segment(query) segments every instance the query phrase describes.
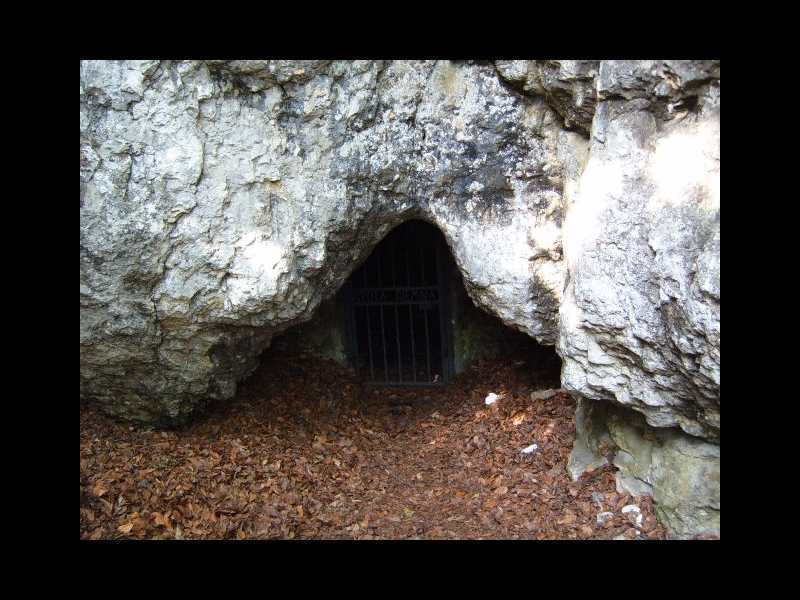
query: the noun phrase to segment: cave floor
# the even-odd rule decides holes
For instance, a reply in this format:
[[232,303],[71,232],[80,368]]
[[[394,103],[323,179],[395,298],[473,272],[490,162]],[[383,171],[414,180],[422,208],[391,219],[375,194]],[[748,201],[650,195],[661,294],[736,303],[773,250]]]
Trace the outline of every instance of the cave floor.
[[[574,438],[574,401],[563,391],[547,400],[531,400],[530,391],[552,387],[553,381],[522,356],[512,360],[479,362],[444,388],[372,388],[360,385],[349,371],[334,364],[297,356],[270,357],[241,387],[234,401],[214,406],[184,430],[163,431],[117,422],[100,414],[95,407],[81,405],[81,539],[547,539],[664,539],[664,531],[655,519],[652,500],[616,493],[612,467],[604,467],[571,483],[565,468]],[[639,506],[644,520],[637,530],[620,510],[629,503]],[[493,406],[486,406],[484,400],[491,391],[501,396]],[[600,527],[597,514],[608,510],[614,516]],[[539,450],[527,455],[520,450],[536,442]]]

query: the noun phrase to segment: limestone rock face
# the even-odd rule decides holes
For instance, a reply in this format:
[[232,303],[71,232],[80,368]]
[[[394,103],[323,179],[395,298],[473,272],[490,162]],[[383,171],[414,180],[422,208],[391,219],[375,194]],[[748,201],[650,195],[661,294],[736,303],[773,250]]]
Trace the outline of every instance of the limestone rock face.
[[392,227],[409,218],[423,218],[442,230],[473,301],[511,326],[557,349],[563,360],[562,385],[583,398],[616,402],[643,414],[652,427],[675,427],[712,441],[719,438],[719,61],[706,61],[328,61],[85,61],[81,63],[81,396],[98,401],[113,415],[149,422],[173,422],[189,415],[210,399],[230,398],[275,335],[310,318]]
[[602,61],[596,83],[598,101],[592,126],[589,157],[576,190],[564,201],[567,205],[563,236],[568,281],[560,309],[558,350],[563,359],[562,385],[586,398],[610,400],[641,412],[653,427],[678,427],[692,435],[714,440],[719,438],[719,388],[720,300],[719,247],[720,115],[718,62]]
[[565,279],[561,234],[564,189],[576,184],[588,145],[586,138],[561,128],[557,112],[542,98],[520,95],[501,78],[493,64],[441,61],[247,61],[85,61],[81,63],[81,396],[101,402],[110,413],[137,421],[164,422],[180,421],[210,399],[231,397],[276,333],[310,318],[319,304],[334,293],[380,239],[395,225],[412,216],[430,221],[443,231],[473,301],[512,326],[551,346],[559,336],[558,316]]
[[649,427],[641,416],[608,403],[585,400],[578,400],[577,437],[569,462],[570,473],[575,480],[586,470],[598,468],[610,459],[618,470],[616,475],[618,491],[630,493],[635,496],[651,495],[656,503],[656,513],[671,538],[689,539],[701,536],[720,536],[720,447],[672,428],[668,429]]
[[595,78],[598,73],[600,62],[583,60],[541,61],[496,61],[496,67],[503,78],[520,88],[523,93],[545,97],[562,118],[565,128],[573,128],[588,135],[594,114],[596,101],[595,86]]

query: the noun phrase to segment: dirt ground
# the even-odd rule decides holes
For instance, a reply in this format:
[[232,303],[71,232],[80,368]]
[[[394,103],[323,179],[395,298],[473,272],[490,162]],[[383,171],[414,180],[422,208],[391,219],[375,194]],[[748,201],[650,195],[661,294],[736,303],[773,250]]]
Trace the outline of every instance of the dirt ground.
[[[607,466],[571,483],[565,468],[574,437],[574,403],[565,392],[545,400],[531,400],[531,392],[559,384],[521,355],[513,360],[479,362],[445,388],[372,388],[360,385],[349,371],[331,363],[299,356],[266,358],[259,370],[242,385],[234,401],[214,406],[185,430],[161,431],[111,420],[89,405],[81,405],[81,469],[80,535],[82,539],[610,539],[663,539],[665,533],[655,520],[652,500],[616,493],[613,469]],[[630,504],[640,507],[641,521],[635,525],[636,512],[622,508]],[[490,392],[501,397],[490,407],[483,401]],[[608,521],[598,525],[598,513],[613,512]],[[534,443],[539,449],[527,455],[520,451]]]

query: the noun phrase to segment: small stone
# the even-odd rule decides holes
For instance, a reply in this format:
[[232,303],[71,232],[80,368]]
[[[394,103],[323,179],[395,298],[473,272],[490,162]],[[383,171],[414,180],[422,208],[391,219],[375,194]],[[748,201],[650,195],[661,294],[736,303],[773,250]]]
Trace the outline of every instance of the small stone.
[[643,521],[643,517],[641,511],[639,507],[635,505],[625,505],[621,510],[622,514],[626,515],[628,519],[631,523],[637,527],[641,527]]
[[609,522],[614,516],[613,512],[609,512],[605,511],[607,512],[602,512],[597,515],[596,520],[598,525],[602,526]]
[[531,400],[535,401],[540,400],[546,400],[552,397],[561,391],[561,389],[550,389],[537,391],[532,392],[530,396]]

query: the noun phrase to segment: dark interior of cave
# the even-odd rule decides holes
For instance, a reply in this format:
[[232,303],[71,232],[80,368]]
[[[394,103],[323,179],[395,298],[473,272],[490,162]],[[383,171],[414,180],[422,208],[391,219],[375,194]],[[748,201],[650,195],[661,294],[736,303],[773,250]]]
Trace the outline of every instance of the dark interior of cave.
[[422,220],[409,220],[392,229],[363,263],[356,268],[340,291],[331,299],[323,303],[312,320],[291,329],[274,340],[266,355],[278,353],[303,354],[331,359],[354,370],[358,378],[366,384],[397,386],[444,386],[478,359],[504,359],[527,362],[550,387],[559,387],[561,362],[553,347],[539,345],[532,337],[507,326],[498,318],[476,307],[467,294],[462,278],[442,233],[438,228]]
[[447,293],[442,235],[435,228],[421,221],[408,221],[392,230],[377,246],[366,261],[352,274],[345,288],[345,305],[348,327],[348,348],[353,366],[364,381],[403,385],[419,385],[440,383],[449,379],[452,372],[452,327],[447,315]]

